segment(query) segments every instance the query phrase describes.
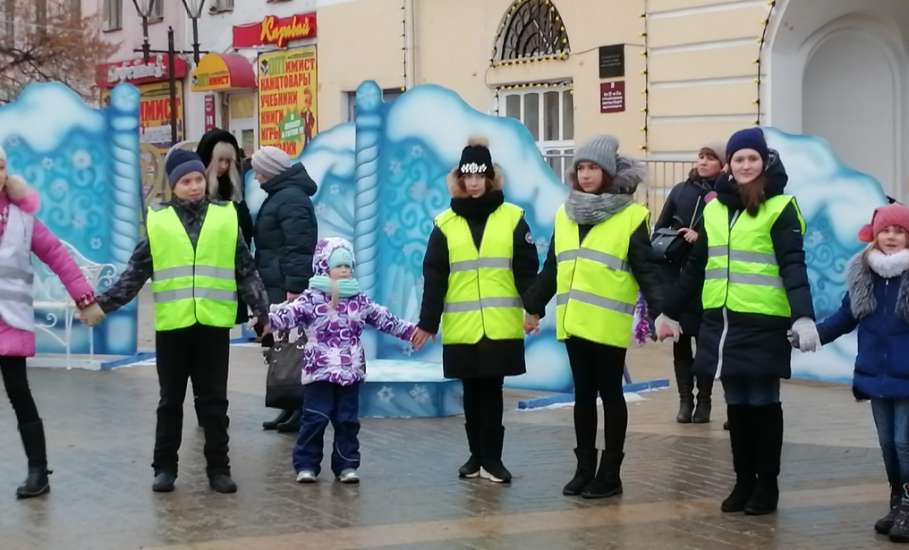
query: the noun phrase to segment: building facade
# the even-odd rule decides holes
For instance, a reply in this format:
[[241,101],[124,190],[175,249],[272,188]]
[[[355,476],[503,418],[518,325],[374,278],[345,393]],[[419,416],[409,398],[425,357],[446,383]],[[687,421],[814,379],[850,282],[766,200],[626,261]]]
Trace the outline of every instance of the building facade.
[[[316,131],[352,119],[354,90],[364,79],[376,80],[389,100],[416,84],[437,84],[454,90],[477,110],[521,120],[559,172],[576,144],[597,133],[618,134],[627,154],[658,160],[691,160],[702,143],[725,139],[734,130],[755,124],[772,125],[789,132],[815,134],[826,138],[846,163],[879,179],[890,196],[909,199],[909,162],[898,152],[909,135],[909,116],[903,106],[909,84],[909,4],[902,0],[264,0],[209,0],[198,23],[200,47],[211,53],[196,66],[189,57],[183,90],[185,138],[196,139],[212,124],[232,130],[247,150],[271,142],[296,153]],[[129,0],[86,0],[82,7],[101,13],[102,23],[121,17],[120,26],[110,25],[110,39],[121,44],[118,61],[139,59],[133,50],[142,46],[141,25]],[[159,21],[148,26],[154,48],[163,48],[167,25],[174,26],[178,48],[191,49],[192,27],[180,0],[164,0]]]

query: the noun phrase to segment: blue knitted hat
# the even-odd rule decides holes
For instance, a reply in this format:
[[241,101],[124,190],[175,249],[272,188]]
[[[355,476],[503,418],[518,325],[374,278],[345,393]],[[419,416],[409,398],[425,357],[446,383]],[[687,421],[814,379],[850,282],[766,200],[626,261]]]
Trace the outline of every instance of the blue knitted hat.
[[165,165],[165,171],[167,175],[169,183],[172,187],[184,176],[190,173],[195,172],[205,173],[205,167],[200,158],[196,153],[181,149],[174,149],[168,156]]
[[347,266],[351,268],[354,266],[352,254],[347,248],[341,247],[337,247],[331,254],[328,261],[329,269],[331,269],[340,266]]
[[728,162],[737,151],[744,149],[752,149],[758,152],[764,163],[765,169],[768,162],[769,154],[769,149],[762,130],[758,127],[752,127],[735,132],[729,139],[726,146],[726,161]]

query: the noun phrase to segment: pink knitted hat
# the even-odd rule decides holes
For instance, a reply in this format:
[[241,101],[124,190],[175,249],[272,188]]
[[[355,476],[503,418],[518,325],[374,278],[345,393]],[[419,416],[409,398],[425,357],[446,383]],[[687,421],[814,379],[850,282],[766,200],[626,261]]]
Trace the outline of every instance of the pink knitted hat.
[[874,212],[871,223],[863,226],[859,232],[858,238],[864,242],[873,242],[878,234],[889,226],[899,226],[909,233],[909,207],[898,204],[890,204],[890,205],[877,208]]

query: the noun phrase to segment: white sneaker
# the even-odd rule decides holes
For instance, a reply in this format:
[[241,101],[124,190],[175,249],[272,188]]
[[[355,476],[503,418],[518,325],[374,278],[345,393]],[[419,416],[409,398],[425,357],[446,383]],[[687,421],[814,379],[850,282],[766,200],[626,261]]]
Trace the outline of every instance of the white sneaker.
[[348,468],[341,471],[337,478],[340,483],[351,484],[357,484],[361,481],[356,470],[352,468]]
[[301,470],[296,477],[296,481],[299,483],[315,483],[317,480],[317,476],[314,471],[310,470]]

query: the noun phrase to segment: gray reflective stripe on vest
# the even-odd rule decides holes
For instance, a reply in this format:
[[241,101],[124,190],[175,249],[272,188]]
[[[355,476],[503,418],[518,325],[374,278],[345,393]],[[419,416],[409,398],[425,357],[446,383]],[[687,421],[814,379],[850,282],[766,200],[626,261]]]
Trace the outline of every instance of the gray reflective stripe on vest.
[[[756,274],[733,273],[728,274],[729,282],[733,283],[766,286],[783,289],[784,287],[782,280],[779,276]],[[720,269],[713,269],[705,271],[705,279],[727,279],[727,271],[724,267]]]
[[468,260],[450,263],[450,273],[459,272],[470,271],[482,268],[492,268],[511,269],[512,263],[510,258],[481,258],[474,260]]
[[732,250],[729,258],[733,261],[742,261],[746,262],[767,264],[776,266],[777,264],[776,258],[774,254],[761,253],[757,252],[751,252]]
[[0,301],[8,300],[29,305],[33,305],[33,295],[30,293],[14,291],[15,290],[0,290]]
[[483,308],[523,308],[522,300],[518,297],[514,298],[484,298],[478,301],[474,301],[446,303],[444,309],[444,313],[462,313],[474,311],[478,311]]
[[232,269],[221,268],[208,266],[195,266],[195,271],[193,266],[178,266],[154,271],[153,277],[155,281],[162,281],[177,278],[197,275],[230,280],[235,280],[235,271]]
[[34,279],[34,273],[10,266],[0,266],[0,277],[7,278],[11,278],[24,280],[28,284],[32,284]]
[[727,247],[723,245],[717,246],[710,246],[708,249],[708,257],[712,258],[715,257],[727,256]]
[[569,261],[579,258],[583,258],[605,265],[610,268],[617,271],[628,271],[627,266],[625,262],[618,257],[598,251],[584,248],[579,249],[564,251],[558,254],[557,259],[558,262]]
[[195,298],[206,298],[216,300],[234,301],[237,297],[237,293],[233,291],[214,289],[196,288],[195,291],[192,289],[183,289],[155,292],[154,295],[155,302],[159,303],[163,303]]
[[557,305],[566,305],[570,299],[628,315],[632,315],[634,311],[635,305],[622,302],[575,289],[572,289],[567,293],[560,294],[556,296]]

